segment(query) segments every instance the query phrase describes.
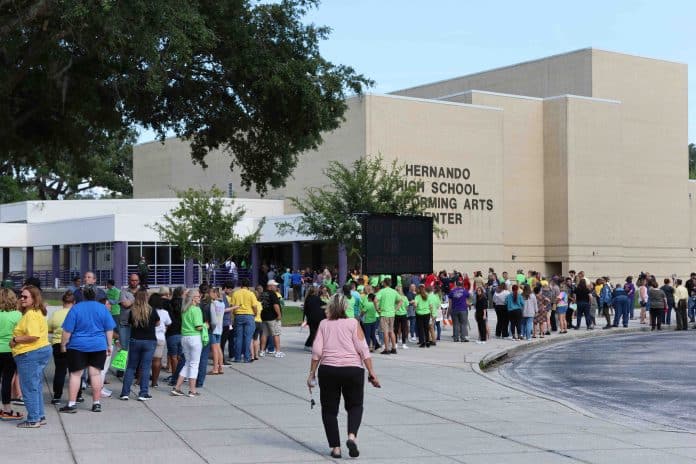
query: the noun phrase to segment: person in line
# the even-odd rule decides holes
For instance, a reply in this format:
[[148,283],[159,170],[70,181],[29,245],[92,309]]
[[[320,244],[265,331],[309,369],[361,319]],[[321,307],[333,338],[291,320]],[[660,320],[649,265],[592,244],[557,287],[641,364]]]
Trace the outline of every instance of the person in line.
[[509,329],[510,336],[513,340],[518,341],[522,339],[521,331],[522,329],[521,325],[522,321],[522,310],[524,306],[524,300],[519,291],[519,287],[517,284],[513,284],[511,291],[506,300],[506,305],[508,313]]
[[647,318],[648,292],[647,279],[645,278],[639,278],[637,284],[638,282],[638,290],[640,310],[640,324],[647,324],[646,318]]
[[569,302],[569,298],[568,294],[566,290],[561,289],[557,297],[556,302],[556,315],[558,324],[559,334],[567,334],[567,326],[566,313],[568,310]]
[[275,350],[275,358],[282,358],[286,356],[280,349],[281,321],[282,317],[280,300],[277,294],[278,283],[274,280],[267,281],[267,289],[261,295],[260,301],[262,309],[261,314],[262,325],[261,346],[260,356],[265,356],[269,336],[273,338],[273,343]]
[[430,347],[429,332],[429,326],[431,314],[430,302],[428,298],[428,294],[426,290],[426,286],[424,284],[420,284],[417,289],[417,294],[414,300],[416,307],[416,313],[418,332],[418,339],[420,348]]
[[676,307],[675,311],[676,315],[677,326],[675,330],[688,330],[687,317],[688,291],[680,278],[675,281],[676,285],[674,297]]
[[599,306],[606,321],[606,325],[602,329],[609,329],[613,327],[611,318],[612,296],[612,290],[609,282],[602,278],[596,280],[596,284],[599,289]]
[[201,299],[199,290],[190,290],[186,296],[182,310],[182,342],[183,356],[185,360],[185,364],[178,377],[175,385],[170,394],[173,396],[184,396],[185,394],[181,389],[185,380],[188,379],[189,385],[189,390],[188,397],[199,396],[196,386],[196,381],[199,370],[200,355],[202,350],[202,331],[207,329],[204,325],[202,312],[200,306]]
[[68,313],[62,325],[61,351],[65,352],[70,373],[69,382],[69,401],[58,410],[63,413],[77,413],[76,402],[81,385],[83,370],[87,368],[91,386],[93,399],[92,412],[101,412],[102,378],[101,373],[105,366],[107,356],[111,354],[113,332],[115,325],[110,312],[105,305],[96,301],[97,292],[93,286],[86,286],[82,289],[83,301],[73,306]]
[[[231,360],[233,356],[232,317],[231,304],[230,306],[231,296],[234,291],[234,284],[230,281],[228,281],[223,284],[221,298],[225,308],[222,324],[223,324],[220,346],[223,356],[223,365],[231,365]],[[226,346],[228,355],[225,360],[225,350]]]
[[37,428],[46,424],[44,405],[42,394],[43,371],[51,355],[51,350],[48,339],[48,329],[45,317],[47,313],[42,297],[40,289],[33,285],[27,285],[20,291],[20,305],[22,316],[15,326],[9,344],[16,365],[26,413],[26,420],[19,423],[17,428]]
[[377,311],[380,317],[380,322],[381,328],[384,334],[384,350],[380,353],[384,355],[393,354],[397,354],[396,343],[396,337],[394,331],[394,320],[397,308],[398,310],[402,304],[399,293],[391,287],[391,278],[386,278],[383,282],[383,287],[376,295]]
[[[416,291],[417,284],[411,283],[408,288],[408,290],[405,295],[409,303],[407,309],[407,313],[409,324],[409,341],[413,343],[417,342],[417,329],[415,307],[415,302],[414,302],[417,290]],[[412,283],[414,281],[414,277],[413,276],[411,279]],[[416,275],[416,280],[419,280]]]
[[476,287],[475,317],[477,324],[479,336],[478,344],[485,344],[487,340],[487,318],[488,300],[486,292],[484,285]]
[[658,288],[658,284],[654,277],[652,277],[647,284],[647,297],[650,314],[651,331],[662,330],[662,320],[667,303],[667,298],[663,290]]
[[404,349],[409,349],[406,343],[409,337],[408,307],[409,303],[408,298],[404,295],[402,286],[397,285],[396,291],[399,295],[400,303],[397,310],[395,312],[395,336],[397,347],[398,345],[399,335],[402,341],[401,348]]
[[506,303],[507,297],[510,293],[507,289],[507,284],[503,281],[498,283],[498,285],[492,297],[493,302],[493,306],[495,310],[497,321],[496,320],[495,336],[498,338],[503,338],[505,339],[509,337],[508,326],[509,328],[508,313]]
[[341,396],[343,396],[348,419],[347,424],[348,438],[346,444],[350,456],[354,458],[359,456],[357,437],[363,413],[364,381],[364,365],[368,372],[368,381],[375,387],[379,388],[380,384],[375,373],[367,344],[363,333],[356,319],[346,317],[347,302],[343,294],[337,294],[332,299],[327,310],[327,318],[321,322],[313,345],[312,358],[307,383],[310,392],[316,386],[318,375],[323,423],[332,458],[341,458],[341,452],[339,431],[337,419]]
[[615,312],[612,327],[619,327],[620,319],[624,328],[628,326],[630,315],[630,308],[631,304],[627,295],[624,287],[618,285],[614,290],[611,304]]
[[157,345],[156,328],[160,323],[160,318],[156,310],[148,304],[148,291],[141,288],[136,294],[129,316],[129,324],[131,328],[130,344],[128,350],[128,358],[126,371],[124,376],[120,399],[125,401],[129,399],[131,387],[137,372],[140,372],[138,401],[147,401],[153,398],[149,393],[149,387],[152,362]]
[[[548,284],[544,285],[545,282],[540,285],[535,286],[533,290],[533,294],[536,298],[537,308],[536,312],[533,318],[533,323],[532,338],[536,338],[538,333],[539,338],[544,338],[548,328],[547,324],[548,320],[548,313],[551,303],[548,298],[544,293],[544,288],[549,289]],[[552,297],[552,293],[545,293]]]
[[303,305],[304,318],[307,322],[309,329],[309,334],[305,342],[305,350],[310,352],[320,323],[325,317],[325,304],[319,296],[317,288],[312,286],[308,288]]
[[52,335],[52,348],[54,364],[53,393],[53,397],[51,404],[56,405],[61,404],[65,381],[68,374],[68,367],[67,354],[61,350],[62,330],[62,325],[69,311],[74,304],[74,296],[72,292],[68,291],[62,295],[62,308],[53,312],[48,320],[48,327],[49,331]]
[[588,287],[585,279],[579,279],[578,283],[575,289],[574,296],[577,307],[577,320],[574,329],[579,330],[581,325],[582,319],[584,316],[587,330],[591,329],[590,301],[591,290]]
[[381,348],[377,336],[378,316],[375,305],[375,297],[374,293],[371,293],[371,288],[369,288],[370,293],[364,297],[364,301],[361,306],[361,311],[364,323],[365,331],[365,335],[370,352],[372,352]]
[[168,386],[174,386],[178,376],[177,369],[180,362],[180,358],[182,354],[181,339],[181,312],[183,301],[184,287],[177,287],[173,291],[169,306],[167,309],[171,323],[166,329],[165,337],[167,349],[167,363],[170,374],[168,381]]
[[666,300],[667,308],[663,315],[662,323],[667,325],[671,325],[671,314],[675,307],[675,289],[672,287],[670,278],[664,278],[664,285],[660,289],[664,292],[666,296]]
[[[121,291],[121,296],[119,302],[121,309],[118,326],[118,339],[117,341],[119,350],[128,350],[130,339],[131,328],[128,323],[131,308],[135,300],[135,295],[141,287],[141,281],[139,275],[135,273],[129,275],[128,286]],[[123,372],[119,371],[116,377],[122,377]]]
[[2,288],[0,290],[0,390],[2,401],[2,408],[0,411],[0,419],[5,420],[20,420],[24,418],[24,414],[18,411],[13,411],[11,406],[12,392],[12,382],[16,372],[16,365],[12,355],[10,344],[16,326],[22,317],[21,312],[17,310],[17,300],[15,292],[10,288]]
[[251,351],[252,338],[254,334],[255,326],[255,317],[259,312],[260,305],[256,296],[249,288],[250,283],[248,278],[242,278],[240,282],[240,288],[233,293],[231,303],[233,307],[234,321],[234,362],[242,362],[242,354],[246,363],[253,362]]
[[[164,309],[165,300],[162,296],[164,292],[161,292],[167,287],[160,287],[160,293],[151,295],[148,303],[156,312],[159,317],[160,322],[156,327],[155,331],[156,339],[156,345],[152,360],[151,388],[159,388],[158,384],[162,365],[162,361],[164,354],[164,350],[166,346],[166,332],[167,328],[172,322],[167,309]],[[166,295],[170,292],[166,289]],[[170,303],[170,300],[165,302]]]
[[211,286],[205,281],[199,285],[200,302],[199,306],[203,317],[204,328],[201,332],[201,340],[208,340],[204,343],[202,342],[199,362],[198,367],[199,371],[196,380],[196,390],[203,387],[208,371],[208,363],[212,347],[210,341],[212,338],[211,315],[211,305],[212,301],[210,293]]
[[209,289],[210,309],[210,342],[213,361],[212,369],[206,374],[215,375],[224,375],[223,360],[224,356],[222,350],[221,345],[223,326],[223,322],[226,309],[224,304],[221,299],[220,289],[214,288]]
[[[533,328],[533,321],[539,310],[538,309],[536,294],[532,292],[530,285],[524,283],[522,294],[523,303],[522,316],[522,337],[527,341],[531,340]],[[536,286],[535,291],[539,290]],[[545,319],[545,313],[544,315],[544,321]]]

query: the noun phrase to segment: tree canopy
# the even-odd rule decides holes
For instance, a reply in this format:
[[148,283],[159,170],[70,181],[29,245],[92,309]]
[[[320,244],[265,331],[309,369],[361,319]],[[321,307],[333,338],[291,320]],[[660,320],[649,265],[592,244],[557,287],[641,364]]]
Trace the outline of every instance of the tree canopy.
[[[366,214],[383,214],[424,215],[425,209],[418,200],[418,194],[415,186],[405,183],[404,165],[395,160],[387,164],[380,154],[359,159],[347,165],[334,160],[323,173],[328,185],[306,188],[303,197],[290,197],[291,204],[302,214],[298,220],[279,223],[278,228],[281,233],[295,232],[312,236],[320,240],[329,240],[344,244],[353,254],[359,250],[361,230],[360,216]],[[443,230],[436,227],[435,232],[443,235]]]
[[263,220],[255,231],[245,236],[238,235],[234,229],[238,222],[243,219],[246,212],[243,207],[232,208],[220,189],[214,187],[209,191],[190,189],[176,193],[181,200],[179,204],[163,217],[162,221],[149,226],[159,234],[161,240],[176,245],[185,259],[193,259],[202,264],[220,263],[230,256],[247,256],[252,244],[257,241],[264,222]]
[[190,1],[186,0],[65,0],[59,1],[0,1],[0,159],[11,163],[14,170],[35,169],[56,173],[89,165],[108,146],[125,146],[132,128],[138,126],[154,130],[162,141],[169,132],[190,141],[192,160],[204,166],[208,151],[221,148],[230,154],[230,169],[239,169],[244,187],[264,193],[270,188],[282,187],[297,163],[299,153],[319,146],[322,133],[339,127],[346,109],[344,98],[350,93],[359,93],[372,82],[348,66],[334,64],[321,57],[318,44],[329,35],[329,28],[301,22],[308,9],[317,6],[319,0],[284,0],[267,3],[245,0]]

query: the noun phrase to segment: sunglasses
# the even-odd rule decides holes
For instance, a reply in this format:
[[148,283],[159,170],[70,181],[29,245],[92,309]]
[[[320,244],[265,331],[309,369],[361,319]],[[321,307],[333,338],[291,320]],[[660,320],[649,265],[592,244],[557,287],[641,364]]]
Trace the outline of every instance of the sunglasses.
[[29,295],[21,295],[20,298],[22,300],[24,300],[27,299],[32,297]]

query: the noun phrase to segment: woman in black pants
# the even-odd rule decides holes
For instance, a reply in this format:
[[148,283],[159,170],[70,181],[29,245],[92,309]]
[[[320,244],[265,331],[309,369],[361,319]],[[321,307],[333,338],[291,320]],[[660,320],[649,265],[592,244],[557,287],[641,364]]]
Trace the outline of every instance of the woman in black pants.
[[509,292],[506,288],[506,284],[502,281],[498,286],[493,294],[492,298],[496,314],[497,320],[495,332],[495,336],[505,338],[509,337],[508,326],[509,323],[508,318],[508,313],[506,304],[506,300]]
[[311,365],[307,383],[310,393],[317,384],[316,375],[318,370],[323,424],[329,445],[331,458],[341,458],[341,450],[337,417],[342,394],[348,418],[347,430],[348,438],[346,444],[350,457],[358,457],[359,453],[356,440],[363,413],[364,379],[363,363],[368,371],[368,381],[378,389],[380,385],[374,372],[370,353],[363,333],[357,320],[346,316],[347,300],[344,295],[338,293],[332,297],[327,310],[327,319],[321,321],[313,344]]
[[580,279],[575,290],[575,301],[577,305],[577,322],[574,328],[576,331],[580,328],[583,315],[585,318],[587,330],[590,330],[592,322],[590,312],[590,300],[589,300],[591,291],[587,286],[585,279]]
[[[61,351],[62,325],[70,309],[75,303],[74,293],[69,290],[62,295],[62,308],[53,312],[47,323],[49,332],[53,333],[52,340],[52,346],[53,358],[55,367],[54,371],[53,388],[53,397],[51,404],[55,405],[60,404],[64,388],[65,380],[68,373],[68,364],[67,353]],[[82,388],[79,389],[77,402],[82,402]]]
[[487,339],[487,314],[488,300],[485,291],[483,287],[477,287],[476,291],[475,314],[475,319],[477,323],[480,343],[485,343]]
[[309,327],[309,335],[305,343],[305,350],[310,351],[316,335],[320,322],[326,318],[325,313],[325,304],[319,296],[317,288],[313,286],[308,288],[306,297],[303,306],[304,317]]

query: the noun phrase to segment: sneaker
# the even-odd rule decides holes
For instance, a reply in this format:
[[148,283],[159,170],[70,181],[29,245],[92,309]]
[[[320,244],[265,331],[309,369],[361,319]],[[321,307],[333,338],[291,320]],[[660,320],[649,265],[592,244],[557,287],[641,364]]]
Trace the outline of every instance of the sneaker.
[[84,401],[84,397],[80,396],[78,398],[77,396],[76,403],[83,403]]
[[468,337],[464,337],[464,342],[469,342],[470,341]]
[[385,350],[380,353],[380,354],[384,355],[388,355],[391,354],[391,351],[389,351],[385,349]]
[[189,391],[187,396],[190,397],[195,397],[200,396],[200,392],[193,392]]
[[151,395],[146,393],[147,394],[139,394],[138,399],[138,401],[147,401],[151,399],[152,399],[152,397]]
[[129,395],[120,395],[119,399],[123,401],[128,401],[129,399]]
[[397,352],[396,348],[392,348],[390,352],[392,354],[397,354]]
[[173,396],[185,396],[185,393],[182,391],[175,388],[170,391],[170,395]]
[[102,412],[102,409],[101,404],[97,403],[92,405],[91,411],[94,412],[98,413]]
[[158,389],[159,387],[160,386],[156,383],[154,384],[152,384],[150,388]]
[[483,342],[479,340],[478,341],[477,339],[476,344],[482,344]]
[[408,349],[408,347],[405,343],[401,345],[401,348],[404,349]]
[[112,390],[103,387],[101,391],[101,396],[104,397],[111,397],[113,393]]
[[[265,357],[266,353],[265,351],[262,351],[259,353],[259,357]],[[235,362],[241,362],[236,360],[235,360]]]
[[70,406],[66,404],[66,405],[60,408],[59,407],[59,412],[64,413],[68,413],[72,414],[77,413],[77,409],[75,405],[71,406]]
[[275,358],[283,358],[285,357],[285,353],[278,351],[279,352],[275,352]]
[[57,405],[62,403],[61,398],[55,398],[51,400],[51,404],[53,405]]
[[47,420],[45,416],[42,416],[39,421],[40,425],[42,426],[47,425]]
[[415,337],[410,337],[409,340],[410,342],[414,343],[418,341],[419,340]]

